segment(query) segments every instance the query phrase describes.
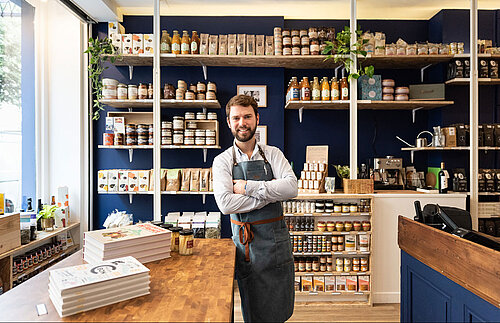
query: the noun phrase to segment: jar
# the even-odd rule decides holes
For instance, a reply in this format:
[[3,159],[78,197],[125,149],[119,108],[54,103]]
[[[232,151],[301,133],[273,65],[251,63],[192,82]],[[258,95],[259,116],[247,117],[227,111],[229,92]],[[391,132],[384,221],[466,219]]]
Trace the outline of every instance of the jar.
[[178,80],[177,85],[177,89],[180,89],[184,91],[184,92],[187,91],[187,84],[186,82],[182,80]]
[[359,250],[363,252],[368,252],[369,250],[369,239],[368,235],[360,235],[359,238]]
[[176,92],[176,94],[175,99],[178,100],[182,100],[184,99],[184,95],[185,91],[181,89],[177,89]]
[[310,55],[310,50],[309,45],[304,45],[306,46],[302,46],[301,49],[301,55]]
[[353,264],[352,267],[352,271],[355,272],[359,272],[360,270],[360,266],[358,265]]
[[105,79],[102,79],[103,88],[102,93],[103,99],[117,99],[117,91],[118,81],[113,79],[107,78],[103,78]]
[[196,119],[199,120],[206,120],[207,118],[207,117],[206,113],[201,112],[197,112],[196,115]]
[[322,256],[321,258],[320,256],[320,263],[322,264],[326,264],[327,262],[327,257],[326,256]]
[[340,204],[335,204],[333,210],[334,208],[334,212],[337,213],[341,213],[342,211],[342,205]]
[[149,125],[147,124],[141,124],[137,125],[137,133],[138,135],[142,135],[149,134]]
[[396,87],[395,92],[397,94],[409,94],[409,88],[407,87]]
[[181,116],[174,116],[173,119],[173,130],[184,130],[184,118]]
[[320,270],[320,265],[318,260],[317,259],[316,257],[313,261],[312,266],[312,271],[317,272]]
[[357,204],[354,203],[350,205],[350,211],[351,213],[355,213],[358,212],[358,208]]
[[173,143],[172,136],[162,136],[161,141],[161,145],[172,145]]
[[217,90],[216,83],[212,82],[208,82],[207,91],[211,91],[215,93],[217,92]]
[[212,91],[208,91],[206,94],[206,100],[216,100],[216,92]]
[[154,92],[153,87],[154,86],[150,83],[149,82],[148,89],[148,99],[153,99]]
[[382,100],[385,101],[394,101],[394,96],[391,94],[383,94],[383,96]]
[[161,135],[162,137],[167,136],[172,136],[172,130],[170,129],[162,129],[161,131]]
[[363,231],[370,231],[371,227],[371,223],[368,221],[363,221],[362,224]]
[[117,96],[119,100],[127,100],[128,98],[128,94],[127,85],[125,84],[119,83],[117,89]]
[[128,85],[128,99],[131,100],[136,100],[138,95],[138,90],[136,85],[130,84],[132,85]]
[[195,118],[195,113],[193,112],[185,112],[184,118],[186,119],[184,120],[194,120]]
[[137,145],[137,135],[126,135],[126,137],[125,142],[127,146],[133,146]]
[[340,257],[338,258],[336,258],[336,265],[339,266],[343,266],[344,264],[344,259]]
[[323,221],[319,221],[317,225],[318,231],[323,232],[325,231],[326,227],[325,222]]
[[385,94],[393,94],[394,92],[394,87],[383,87],[382,89],[382,93]]
[[409,96],[406,94],[396,94],[395,97],[395,101],[407,101],[409,100]]
[[216,141],[215,137],[206,137],[206,145],[210,145],[211,146],[216,145]]
[[342,213],[348,213],[350,212],[350,208],[349,204],[342,204]]
[[200,146],[204,146],[206,144],[206,140],[205,137],[195,137],[195,145]]
[[336,231],[340,232],[344,230],[344,223],[341,221],[337,221],[336,224]]
[[335,223],[332,221],[328,221],[327,224],[327,231],[331,232],[335,231]]
[[292,49],[291,45],[284,45],[283,50],[283,54],[284,56],[288,56],[292,55]]
[[334,207],[334,206],[333,202],[329,201],[330,202],[325,202],[325,208],[329,209],[333,209]]
[[327,263],[326,267],[326,271],[331,272],[333,270],[333,266],[332,263]]
[[192,121],[188,121],[186,125],[186,128],[189,129],[197,129],[197,123]]
[[368,258],[366,257],[361,257],[360,260],[360,264],[363,265],[367,265],[368,263]]
[[352,222],[348,221],[345,221],[344,224],[344,231],[350,232],[351,231],[353,227]]
[[[214,112],[208,112],[207,117],[208,120],[217,120],[217,114]],[[215,131],[214,132],[215,134]]]
[[137,128],[136,124],[129,123],[125,125],[125,130],[126,134],[136,134]]
[[305,267],[307,272],[311,272],[312,270],[312,260],[309,258],[306,259],[306,263]]
[[146,85],[142,83],[139,83],[138,90],[138,99],[142,100],[147,99],[148,95],[148,90]]
[[189,90],[188,89],[185,93],[185,100],[195,100],[195,93],[193,91]]
[[110,133],[104,133],[103,136],[103,145],[108,146],[112,146],[114,142],[114,134]]
[[321,263],[320,266],[320,270],[321,272],[325,272],[327,269],[326,263]]
[[306,263],[304,259],[303,258],[299,260],[299,272],[303,272],[306,271]]
[[168,83],[166,84],[165,84],[163,92],[163,98],[166,99],[175,99],[175,89],[173,85]]
[[125,135],[122,133],[116,133],[114,137],[114,145],[123,146],[125,142]]
[[385,87],[394,87],[395,85],[395,81],[392,79],[386,79],[382,80],[382,86]]
[[294,271],[297,272],[299,271],[299,262],[296,258],[294,261]]
[[178,131],[174,131],[173,138],[173,144],[176,145],[182,145],[184,142],[184,138],[183,131],[179,130]]
[[417,55],[417,45],[415,44],[410,44],[406,46],[406,55]]
[[137,143],[137,144],[142,146],[145,145],[149,145],[149,137],[147,134],[146,136],[142,135],[140,136],[138,136]]
[[344,268],[344,266],[342,265],[336,265],[336,271],[338,272],[342,272]]
[[360,231],[361,229],[361,222],[359,221],[353,221],[353,230],[356,231]]
[[189,229],[185,229],[181,231],[180,230],[179,245],[179,254],[182,255],[193,255],[194,239],[193,230]]
[[429,55],[438,55],[439,53],[439,45],[434,43],[429,43],[428,46],[428,51]]
[[186,137],[185,135],[184,140],[184,145],[191,145],[189,146],[195,145],[195,138],[193,137]]
[[197,86],[196,84],[192,84],[192,82],[189,86],[189,91],[191,91],[196,94],[197,92]]
[[196,91],[199,93],[205,93],[206,91],[206,87],[205,83],[201,82],[198,82],[196,86]]
[[288,29],[283,29],[282,32],[282,37],[289,36],[291,36],[290,30]]
[[173,123],[170,121],[162,121],[162,123],[161,128],[164,129],[172,129],[173,127]]
[[296,46],[293,46],[292,49],[292,55],[301,55],[301,49],[300,45]]
[[206,94],[204,93],[197,93],[196,96],[196,100],[204,100],[202,101],[206,100]]
[[193,137],[194,139],[195,134],[195,130],[191,129],[187,129],[185,130],[184,131],[184,136],[187,137]]
[[205,137],[206,133],[207,132],[203,129],[196,129],[195,132],[195,136],[198,137]]
[[360,269],[363,273],[364,272],[368,271],[368,265],[366,264],[363,265],[363,263],[360,267]]

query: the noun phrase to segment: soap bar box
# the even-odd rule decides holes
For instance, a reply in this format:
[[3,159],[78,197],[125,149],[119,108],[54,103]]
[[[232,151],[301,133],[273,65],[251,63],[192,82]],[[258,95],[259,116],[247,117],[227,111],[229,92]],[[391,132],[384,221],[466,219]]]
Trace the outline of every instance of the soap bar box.
[[371,78],[365,75],[363,75],[358,78],[358,93],[359,91],[358,98],[361,100],[367,100],[378,101],[382,100],[382,94],[381,75],[374,75]]

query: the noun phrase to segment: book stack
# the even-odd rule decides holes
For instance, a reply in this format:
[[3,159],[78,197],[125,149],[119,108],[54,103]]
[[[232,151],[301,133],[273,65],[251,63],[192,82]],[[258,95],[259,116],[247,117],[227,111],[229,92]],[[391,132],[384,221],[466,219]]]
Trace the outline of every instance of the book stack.
[[86,311],[148,294],[150,289],[149,285],[150,281],[149,269],[132,257],[126,257],[93,264],[87,264],[53,270],[49,272],[49,296],[58,314],[63,317]]
[[167,230],[149,223],[140,223],[135,225],[92,231],[84,233],[84,249],[83,247],[84,260],[90,263],[96,263],[116,258],[131,256],[143,263],[150,262],[170,257],[171,232]]

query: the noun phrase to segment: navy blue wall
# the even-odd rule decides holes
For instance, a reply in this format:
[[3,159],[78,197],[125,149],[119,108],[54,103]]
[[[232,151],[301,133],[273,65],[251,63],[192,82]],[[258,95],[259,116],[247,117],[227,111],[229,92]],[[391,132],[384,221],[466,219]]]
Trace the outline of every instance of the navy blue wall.
[[[294,170],[298,175],[305,158],[306,145],[329,145],[330,174],[335,174],[332,164],[349,164],[349,124],[348,111],[322,111],[304,110],[303,123],[299,123],[297,110],[284,110],[286,86],[291,77],[333,77],[334,70],[288,70],[280,68],[258,68],[208,67],[208,80],[216,82],[218,87],[218,98],[223,107],[235,93],[237,85],[250,84],[267,84],[268,107],[260,109],[261,124],[268,125],[268,143],[282,148],[289,161],[294,163]],[[417,111],[416,122],[412,123],[411,111],[359,111],[359,162],[369,163],[375,157],[390,155],[403,157],[406,165],[410,162],[408,153],[401,153],[402,144],[395,138],[396,134],[411,142],[421,130],[432,130],[431,125],[446,125],[456,122],[468,122],[468,95],[463,87],[448,87],[446,98],[457,100],[454,106],[428,111]],[[161,29],[191,30],[213,34],[246,33],[271,35],[275,26],[290,28],[300,28],[312,26],[330,26],[340,30],[349,21],[335,20],[285,20],[281,17],[161,17]],[[386,33],[388,42],[395,42],[400,36],[409,43],[431,41],[465,41],[464,38],[453,39],[451,28],[456,27],[456,19],[464,20],[464,10],[458,11],[462,16],[458,19],[456,10],[444,10],[428,21],[359,20],[361,30],[382,31]],[[128,196],[98,195],[94,192],[94,218],[95,228],[100,228],[107,214],[115,208],[132,211],[136,219],[147,220],[152,219],[152,196],[134,196],[134,203],[129,205]],[[135,150],[133,163],[128,163],[128,152],[94,148],[94,169],[126,168],[137,169],[152,169],[152,152]],[[209,151],[207,163],[202,163],[202,150],[164,150],[162,154],[162,167],[210,167],[214,157],[222,151],[217,150]],[[207,205],[202,205],[200,196],[164,196],[162,202],[162,214],[171,211],[195,211],[199,210],[216,211],[217,207],[212,196],[207,197]],[[445,156],[437,153],[416,153],[414,165],[420,170],[426,169],[427,165],[438,167],[442,157],[455,162],[454,167],[464,167],[468,161],[467,154],[451,152]],[[202,68],[198,67],[162,67],[162,82],[176,83],[179,78],[191,83],[203,80]],[[124,83],[152,82],[152,67],[135,67],[133,80],[128,80],[128,68],[109,65],[109,69],[105,71],[104,76],[114,78]],[[398,86],[420,83],[420,70],[376,70],[384,78],[393,78]],[[152,17],[126,16],[123,24],[127,33],[152,33]],[[217,111],[220,127],[220,143],[224,150],[232,144],[232,136],[225,122],[225,109]],[[481,88],[481,105],[487,105],[495,112],[499,102],[496,87]],[[446,67],[442,64],[428,70],[424,82],[444,82]],[[481,13],[480,18],[486,15],[485,26],[480,19],[480,29],[495,29],[496,11]],[[104,117],[96,123],[94,137],[95,143],[101,143],[104,126]],[[185,110],[162,109],[163,118],[183,114]],[[223,217],[223,236],[231,236],[227,217]],[[107,31],[105,24],[98,24],[99,35],[104,36]],[[490,31],[482,38],[498,37]],[[482,111],[481,122],[492,122],[497,120],[484,119]],[[485,112],[484,116],[491,116],[491,112]]]

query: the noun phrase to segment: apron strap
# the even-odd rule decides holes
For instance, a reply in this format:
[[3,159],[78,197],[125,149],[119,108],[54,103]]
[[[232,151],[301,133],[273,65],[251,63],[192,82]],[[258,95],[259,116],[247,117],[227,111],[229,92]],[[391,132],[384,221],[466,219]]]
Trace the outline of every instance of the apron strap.
[[[266,164],[268,164],[268,161],[261,147],[257,144],[258,149],[259,153],[263,159]],[[234,145],[234,143],[232,147],[232,152],[233,166],[236,166],[238,164],[236,160]]]
[[245,246],[245,261],[250,262],[249,251],[249,244],[253,241],[254,235],[251,229],[251,225],[266,224],[279,221],[285,217],[281,216],[279,217],[264,220],[249,222],[242,222],[231,219],[231,223],[235,224],[240,226],[239,233],[240,243]]

